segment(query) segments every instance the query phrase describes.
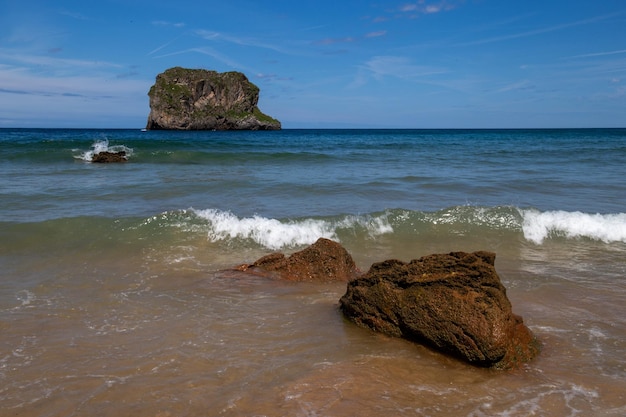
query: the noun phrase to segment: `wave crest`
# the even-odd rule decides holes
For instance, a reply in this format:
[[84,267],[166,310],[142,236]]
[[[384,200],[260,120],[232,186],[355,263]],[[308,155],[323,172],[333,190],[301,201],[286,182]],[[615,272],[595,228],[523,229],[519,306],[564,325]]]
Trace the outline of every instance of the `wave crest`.
[[110,152],[114,153],[119,152],[125,152],[127,158],[128,157],[132,156],[133,149],[128,147],[124,145],[116,145],[110,146],[108,139],[104,139],[100,140],[97,140],[91,145],[92,149],[87,151],[82,152],[79,154],[74,156],[74,158],[86,161],[87,162],[92,162],[93,156],[103,152]]
[[209,222],[208,238],[212,241],[217,241],[237,239],[247,239],[273,250],[277,250],[281,248],[313,244],[318,238],[325,238],[339,240],[337,233],[344,229],[352,230],[359,228],[365,231],[368,235],[377,235],[394,232],[385,217],[357,216],[347,216],[339,220],[306,218],[306,219],[282,221],[275,219],[262,217],[257,215],[245,218],[240,218],[231,213],[212,209],[205,210],[193,210],[197,216]]
[[554,211],[541,212],[536,210],[526,210],[522,212],[523,218],[522,228],[525,238],[537,244],[541,244],[546,239],[551,237],[586,238],[602,241],[606,243],[619,242],[626,242],[626,213],[612,214],[589,214],[580,212]]
[[163,219],[166,223],[194,232],[206,233],[210,242],[221,242],[230,245],[239,243],[246,245],[250,243],[274,250],[313,244],[318,238],[329,238],[343,243],[352,240],[375,239],[383,235],[395,236],[400,239],[428,239],[438,236],[484,236],[494,233],[501,237],[508,236],[513,239],[517,236],[535,244],[542,244],[549,239],[588,239],[607,243],[626,242],[626,213],[610,214],[591,214],[579,212],[555,211],[542,212],[535,209],[522,209],[512,206],[491,207],[457,206],[433,212],[398,209],[359,215],[342,215],[317,218],[277,219],[256,215],[249,217],[239,217],[231,212],[214,209],[197,210],[191,209],[176,213],[168,213]]

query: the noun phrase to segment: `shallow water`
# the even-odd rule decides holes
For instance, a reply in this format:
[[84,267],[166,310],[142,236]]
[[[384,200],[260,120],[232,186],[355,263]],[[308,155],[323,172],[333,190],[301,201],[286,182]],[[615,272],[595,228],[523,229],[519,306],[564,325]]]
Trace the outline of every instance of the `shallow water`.
[[[96,167],[80,159],[94,142],[91,131],[45,131],[49,139],[24,139],[24,135],[42,135],[28,130],[18,137],[3,134],[14,142],[0,162],[0,270],[0,414],[15,416],[80,416],[103,415],[170,416],[368,416],[391,415],[434,416],[621,416],[626,414],[626,224],[623,207],[626,201],[625,168],[609,160],[606,164],[580,154],[568,164],[561,155],[592,147],[598,158],[626,150],[623,139],[576,131],[572,134],[548,132],[531,148],[529,133],[502,137],[493,132],[419,133],[419,153],[406,137],[367,132],[360,142],[346,133],[323,132],[288,133],[290,142],[252,135],[210,151],[206,137],[192,140],[182,135],[147,141],[138,132],[99,132],[134,150],[128,164]],[[487,250],[497,252],[496,267],[515,310],[544,345],[540,357],[516,371],[502,372],[475,368],[415,344],[360,329],[343,319],[337,305],[346,285],[280,282],[242,275],[228,269],[276,250],[292,253],[322,236],[340,241],[362,269],[387,258],[408,260],[432,253]],[[472,151],[484,158],[482,167],[470,168],[467,151],[491,142],[489,150]],[[560,167],[547,182],[523,180],[543,171],[543,166]],[[444,157],[464,178],[441,173]],[[580,201],[554,183],[576,191]],[[451,143],[464,152],[449,156]],[[468,197],[485,205],[465,204]],[[613,170],[609,173],[597,169],[604,164]],[[490,176],[494,169],[508,176]]]
[[384,413],[415,415],[624,415],[626,371],[624,357],[626,324],[622,312],[626,288],[605,275],[603,280],[589,274],[595,263],[606,259],[584,259],[584,266],[553,268],[550,260],[540,259],[531,248],[522,260],[498,259],[496,264],[516,312],[522,316],[544,346],[538,359],[513,372],[498,372],[471,367],[417,345],[360,329],[341,318],[337,301],[345,291],[345,284],[289,283],[238,275],[234,272],[208,270],[194,258],[194,249],[174,261],[145,247],[123,256],[113,248],[76,263],[77,252],[43,261],[39,267],[32,266],[27,282],[12,285],[13,300],[3,299],[2,317],[1,400],[4,409],[19,416],[123,414],[144,415],[380,415]]

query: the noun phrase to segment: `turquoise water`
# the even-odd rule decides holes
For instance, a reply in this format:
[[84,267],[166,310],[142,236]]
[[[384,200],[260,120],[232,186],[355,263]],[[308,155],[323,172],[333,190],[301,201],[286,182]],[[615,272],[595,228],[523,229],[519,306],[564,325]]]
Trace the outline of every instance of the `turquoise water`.
[[[95,131],[73,130],[3,130],[0,139],[2,146],[3,200],[23,204],[18,210],[4,203],[0,215],[10,220],[68,217],[79,215],[142,216],[162,211],[189,208],[225,210],[244,217],[254,214],[278,218],[334,215],[342,213],[366,213],[398,208],[417,211],[433,211],[461,205],[494,207],[509,205],[543,211],[558,210],[594,213],[621,213],[625,205],[624,176],[626,153],[626,130],[506,130],[502,131],[374,130],[286,130],[278,132],[144,132],[128,130]],[[79,162],[92,150],[92,146],[126,149],[131,152],[130,164],[113,167],[96,167]],[[90,204],[91,193],[98,193],[99,205]],[[37,208],[45,201],[47,215]],[[56,194],[64,195],[64,199],[54,198]]]
[[[272,132],[187,132],[108,130],[2,129],[0,133],[0,326],[0,407],[18,415],[74,415],[119,414],[150,415],[379,415],[383,413],[418,415],[621,415],[625,414],[626,353],[626,129],[488,130],[287,130]],[[345,245],[362,269],[388,257],[408,260],[436,252],[487,250],[497,252],[496,265],[515,309],[545,345],[537,361],[515,373],[499,375],[465,366],[411,344],[368,333],[344,322],[335,307],[345,285],[292,285],[224,275],[223,270],[275,251],[294,252],[323,236]],[[93,152],[125,150],[129,158],[124,164],[90,164]]]

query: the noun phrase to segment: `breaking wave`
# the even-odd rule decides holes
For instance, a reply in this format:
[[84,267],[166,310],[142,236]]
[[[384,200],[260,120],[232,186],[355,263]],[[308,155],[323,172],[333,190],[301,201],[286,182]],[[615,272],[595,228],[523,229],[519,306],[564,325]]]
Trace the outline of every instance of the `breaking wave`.
[[87,162],[92,162],[93,156],[103,152],[125,152],[126,157],[132,157],[133,149],[128,147],[124,145],[109,145],[109,142],[106,138],[101,140],[96,140],[91,146],[91,150],[81,152],[73,157],[76,159],[83,160]]
[[523,210],[522,230],[526,239],[540,245],[546,239],[560,237],[571,238],[587,238],[607,243],[618,242],[626,242],[626,213],[612,214],[591,214],[579,212],[555,211],[542,212],[535,210]]
[[494,232],[501,233],[521,234],[525,240],[539,245],[548,239],[588,239],[608,243],[621,242],[626,243],[626,213],[612,214],[590,214],[578,212],[554,211],[543,212],[533,209],[521,209],[513,206],[491,207],[458,206],[434,212],[415,211],[399,209],[360,215],[344,215],[314,218],[284,219],[269,218],[257,215],[250,217],[239,217],[230,212],[213,209],[199,210],[190,209],[186,211],[206,223],[207,236],[210,241],[217,242],[240,240],[250,241],[273,250],[311,244],[319,238],[339,240],[359,236],[370,239],[385,235],[445,235],[468,236]]
[[212,241],[219,241],[237,239],[244,239],[251,240],[262,246],[275,250],[285,247],[289,247],[312,244],[319,238],[324,238],[340,240],[338,234],[343,229],[361,230],[371,236],[375,236],[387,233],[392,233],[393,229],[384,215],[378,216],[348,216],[338,219],[318,219],[308,218],[296,220],[281,220],[257,216],[240,218],[231,213],[212,209],[194,211],[197,216],[209,222],[208,238]]

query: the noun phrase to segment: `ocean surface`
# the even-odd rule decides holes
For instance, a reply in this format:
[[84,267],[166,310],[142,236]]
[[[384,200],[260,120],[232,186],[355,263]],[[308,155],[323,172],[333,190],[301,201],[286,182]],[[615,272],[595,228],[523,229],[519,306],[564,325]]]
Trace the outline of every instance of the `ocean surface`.
[[[626,129],[538,130],[286,130],[270,132],[180,132],[120,130],[0,129],[0,416],[159,416],[626,416]],[[408,341],[376,334],[344,320],[337,306],[346,284],[291,283],[239,275],[228,269],[278,250],[290,255],[321,237],[340,241],[363,271],[376,261],[395,258],[407,261],[433,253],[485,250],[496,252],[496,267],[514,308],[544,346],[539,358],[517,370],[504,372],[475,368]],[[126,150],[129,161],[117,164],[92,164],[90,156],[103,150]]]

